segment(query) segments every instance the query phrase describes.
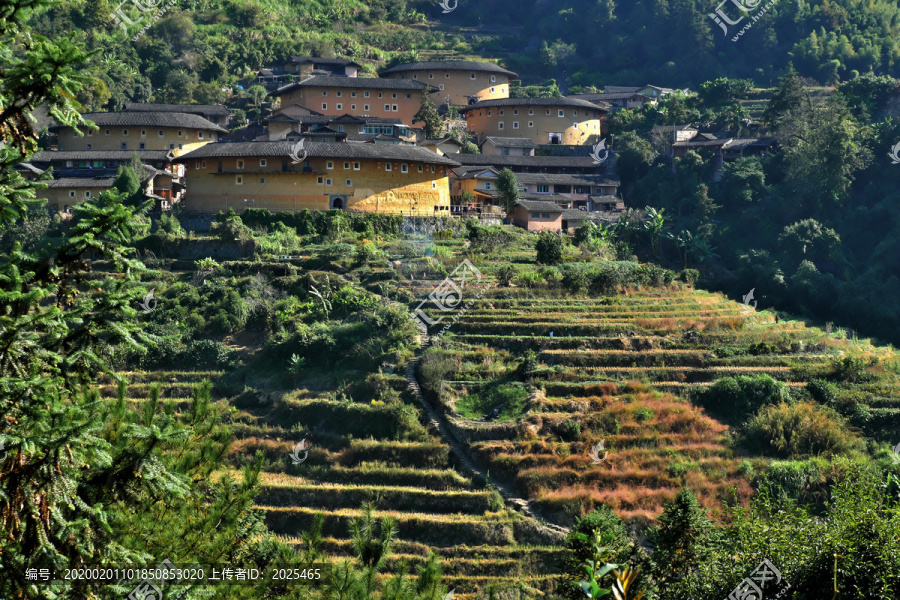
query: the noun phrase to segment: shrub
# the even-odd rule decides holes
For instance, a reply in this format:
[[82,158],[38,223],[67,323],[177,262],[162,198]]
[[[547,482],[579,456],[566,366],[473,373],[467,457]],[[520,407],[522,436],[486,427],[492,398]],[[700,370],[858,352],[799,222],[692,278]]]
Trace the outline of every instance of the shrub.
[[562,275],[562,284],[570,293],[577,294],[584,290],[588,284],[588,278],[583,270],[575,268],[570,268],[568,269],[564,269]]
[[445,230],[440,230],[434,233],[434,240],[450,240],[454,238],[454,233],[452,229],[443,229]]
[[835,378],[840,381],[859,383],[869,382],[876,379],[875,374],[868,371],[868,368],[877,364],[877,358],[869,362],[862,358],[849,356],[835,362],[833,366],[833,373]]
[[445,351],[432,347],[425,351],[419,363],[419,373],[423,387],[433,392],[439,392],[443,381],[448,378],[450,374],[455,372],[457,368],[457,361]]
[[509,287],[513,279],[518,274],[518,270],[512,265],[504,265],[497,270],[495,276],[498,286],[503,287]]
[[783,458],[824,455],[829,456],[856,452],[862,449],[862,441],[848,430],[842,420],[833,410],[805,402],[792,405],[784,403],[776,405],[763,406],[747,425],[743,439],[747,445],[756,447],[759,452]]
[[545,282],[539,273],[531,271],[527,271],[520,273],[518,277],[520,286],[521,285],[528,288],[536,288],[542,286]]
[[540,235],[536,244],[537,262],[544,264],[556,265],[562,261],[564,242],[563,238],[555,233],[548,231],[544,231]]
[[695,269],[683,269],[679,274],[679,279],[684,282],[688,285],[693,286],[700,277],[700,272]]
[[239,367],[238,353],[234,350],[230,349],[221,342],[209,340],[197,340],[192,342],[178,355],[177,359],[181,368],[206,369],[233,369]]
[[790,393],[784,383],[774,380],[770,375],[759,375],[757,376],[744,376],[728,377],[720,379],[708,389],[698,393],[697,401],[709,411],[733,422],[741,422],[765,405],[787,403],[791,401]]
[[582,432],[580,423],[572,420],[567,420],[560,424],[558,434],[563,441],[573,442],[579,439]]
[[345,243],[337,243],[335,244],[331,244],[324,247],[321,252],[322,257],[328,260],[336,260],[345,257],[352,257],[356,255],[356,250],[353,245]]
[[562,275],[557,267],[547,267],[540,270],[540,273],[545,282],[546,286],[550,289],[558,289],[562,283]]

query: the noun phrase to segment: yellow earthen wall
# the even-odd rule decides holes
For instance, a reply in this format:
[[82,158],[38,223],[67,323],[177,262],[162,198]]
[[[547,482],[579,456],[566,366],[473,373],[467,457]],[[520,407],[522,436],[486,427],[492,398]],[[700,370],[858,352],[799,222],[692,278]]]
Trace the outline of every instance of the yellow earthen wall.
[[[471,71],[418,70],[386,75],[386,78],[403,79],[414,79],[437,87],[444,86],[444,90],[433,92],[436,104],[446,103],[446,97],[450,95],[450,104],[457,105],[468,105],[470,96],[476,96],[478,100],[501,99],[509,97],[509,85],[508,76],[503,74]],[[491,76],[495,77],[496,81],[491,81]],[[471,79],[474,73],[476,79]]]
[[[550,144],[550,133],[562,133],[561,144],[582,145],[599,141],[601,133],[601,119],[599,111],[582,108],[574,109],[570,107],[549,107],[551,115],[546,114],[548,107],[540,106],[530,107],[526,105],[515,107],[496,107],[471,110],[467,112],[467,130],[471,133],[477,134],[480,141],[489,136],[508,137],[526,137],[539,144]],[[558,116],[561,109],[564,117]],[[513,127],[517,121],[518,128]]]
[[[83,128],[83,136],[77,136],[72,128],[64,128],[58,132],[58,150],[63,151],[78,151],[89,150],[121,150],[121,143],[127,143],[127,150],[140,150],[140,142],[145,144],[144,150],[170,150],[170,144],[176,144],[172,155],[179,156],[197,149],[208,143],[218,140],[219,132],[203,130],[203,140],[197,138],[197,129],[139,126],[120,127],[116,126],[100,126],[99,130],[91,132]],[[179,144],[183,145],[183,149],[178,149]],[[124,130],[128,130],[128,135],[124,135]],[[161,138],[159,131],[164,132]],[[143,130],[146,135],[140,135]],[[106,135],[108,129],[110,134]]]

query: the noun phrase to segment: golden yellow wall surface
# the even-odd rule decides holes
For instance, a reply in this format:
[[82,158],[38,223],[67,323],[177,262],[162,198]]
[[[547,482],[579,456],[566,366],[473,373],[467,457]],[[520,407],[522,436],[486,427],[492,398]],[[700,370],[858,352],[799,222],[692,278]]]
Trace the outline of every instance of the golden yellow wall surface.
[[[422,98],[420,90],[379,90],[367,88],[363,84],[357,89],[316,87],[310,86],[296,89],[280,97],[281,112],[289,112],[285,109],[292,104],[299,104],[325,115],[345,115],[397,118],[407,125],[413,125],[413,116],[420,110]],[[385,110],[385,105],[389,105],[390,110]],[[365,78],[353,80],[363,82]],[[395,104],[398,110],[392,110]]]
[[[547,107],[540,106],[532,107],[522,106],[471,110],[467,112],[467,131],[478,135],[480,140],[490,136],[511,137],[526,137],[539,144],[550,144],[550,133],[561,133],[560,144],[582,145],[599,141],[601,133],[601,119],[597,116],[588,116],[583,108],[573,109],[569,107],[562,108],[550,107],[550,115],[546,114]],[[561,109],[564,117],[558,116]]]
[[[87,200],[83,194],[87,191],[91,193],[92,198],[97,198],[103,192],[110,188],[82,187],[74,187],[72,188],[48,188],[37,190],[35,194],[37,198],[43,198],[47,199],[47,208],[62,211],[67,207],[72,207]],[[69,196],[70,191],[75,193],[74,197]]]
[[[247,207],[266,208],[272,211],[292,211],[306,209],[326,210],[333,207],[332,197],[342,197],[343,208],[360,211],[429,216],[444,214],[449,210],[449,183],[447,167],[423,166],[423,172],[418,171],[419,164],[398,162],[391,171],[385,171],[385,163],[373,160],[308,159],[314,173],[282,172],[282,159],[268,158],[265,166],[260,166],[260,158],[222,158],[222,174],[217,172],[219,159],[188,160],[186,173],[187,192],[183,202],[186,211],[216,212],[230,208],[240,211]],[[402,164],[407,164],[408,173],[401,173]],[[243,160],[244,168],[239,168],[237,160]],[[289,165],[294,169],[299,170],[299,165]]]
[[[126,127],[113,126],[107,127],[101,126],[98,131],[83,130],[84,136],[77,136],[72,128],[61,129],[58,133],[58,150],[63,151],[104,150],[122,150],[122,143],[126,144],[126,150],[170,150],[170,145],[174,144],[173,156],[180,156],[219,139],[216,131],[202,131],[203,139],[197,137],[197,130],[183,128],[130,126]],[[139,147],[144,142],[144,148]],[[163,135],[158,135],[161,130]],[[128,135],[123,134],[126,130]],[[179,144],[183,146],[180,150]]]
[[[471,71],[417,70],[390,74],[385,78],[404,79],[414,79],[443,89],[434,93],[435,103],[440,104],[446,103],[448,94],[450,98],[450,104],[457,105],[469,105],[469,97],[477,97],[478,101],[484,100],[509,98],[509,86],[508,75]],[[495,81],[491,81],[491,77],[495,77]],[[474,73],[476,79],[471,79]]]

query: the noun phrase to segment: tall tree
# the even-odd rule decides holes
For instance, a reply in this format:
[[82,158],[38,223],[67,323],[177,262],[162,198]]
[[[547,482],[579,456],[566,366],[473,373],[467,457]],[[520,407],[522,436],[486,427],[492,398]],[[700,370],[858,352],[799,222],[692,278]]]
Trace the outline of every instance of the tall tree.
[[426,137],[430,139],[435,139],[441,136],[443,129],[443,122],[430,93],[423,91],[423,98],[419,109],[413,118],[413,123],[420,122],[424,124]]
[[519,188],[517,179],[514,173],[509,168],[505,168],[499,173],[497,184],[507,214],[511,213],[519,198]]

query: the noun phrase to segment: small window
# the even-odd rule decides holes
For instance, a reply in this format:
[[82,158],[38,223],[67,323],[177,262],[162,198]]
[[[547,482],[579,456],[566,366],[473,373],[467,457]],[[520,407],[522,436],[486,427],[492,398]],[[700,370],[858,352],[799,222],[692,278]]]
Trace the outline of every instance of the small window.
[[445,78],[449,78],[450,76],[450,74],[449,73],[445,73]]
[[204,137],[203,132],[198,130],[197,135],[198,133],[197,138],[202,140]]
[[418,74],[413,74],[413,79],[416,80],[418,79]]
[[491,190],[491,183],[489,182],[485,182],[485,186],[484,189],[487,190]]
[[206,169],[206,162],[205,160],[201,162],[202,166],[202,168]]
[[344,169],[349,170],[350,168],[350,162],[344,162],[343,167]]
[[323,90],[322,94],[323,96],[327,96],[328,95],[328,91],[327,90]]
[[505,111],[502,109],[499,110],[499,115],[501,116],[505,115]]
[[471,73],[470,75],[470,79],[474,80],[475,78],[476,80],[476,75],[475,73]]
[[393,105],[392,106],[392,110],[395,112],[399,112],[398,107],[399,106],[395,104]]
[[180,131],[180,129],[177,133],[177,137],[182,137],[183,135],[183,131]]
[[356,104],[352,104],[351,106],[351,110],[355,111],[357,106]]
[[342,93],[341,91],[337,91],[336,94],[337,97],[342,97]]
[[533,115],[534,114],[534,110],[535,109],[531,108],[529,110],[529,115]]
[[519,123],[518,121],[514,121],[513,124],[513,129],[518,129],[519,127]]
[[513,113],[514,115],[518,115],[518,109],[514,109]]
[[412,99],[412,95],[411,93],[407,93],[406,96],[407,99]]
[[430,172],[434,173],[435,171],[435,167],[434,165],[430,165]]
[[351,93],[351,97],[353,98],[357,97],[357,93],[356,91],[352,91]]
[[84,198],[88,198],[87,199],[91,198],[91,192],[89,191],[85,191],[84,194]]
[[550,109],[545,109],[545,113],[546,115],[550,115],[551,113]]
[[332,179],[330,178],[326,178],[325,183],[326,186],[332,186]]
[[146,137],[146,130],[141,130],[141,137]]
[[200,161],[194,161],[195,166],[195,170],[199,170],[201,165],[200,166]]
[[266,180],[265,181],[265,177],[260,177],[259,179],[259,183],[261,184],[265,184]]
[[164,132],[163,130],[159,130],[158,133],[158,137],[164,137]]
[[385,165],[385,170],[388,171],[392,171],[392,164],[389,162],[388,161]]
[[528,127],[534,127],[534,125],[533,121],[529,121],[528,123]]
[[437,189],[437,183],[434,181],[432,181],[432,189]]
[[495,83],[496,81],[496,76],[493,76],[492,74],[491,79],[491,83]]
[[392,98],[395,99],[397,98],[397,93],[392,93]]
[[359,171],[361,168],[360,162],[354,162],[353,165],[353,169],[357,171]]
[[327,110],[327,103],[322,103],[322,110]]
[[324,182],[324,178],[320,176],[321,177],[317,177],[317,184],[323,184]]
[[370,111],[370,106],[369,104],[365,104],[364,107],[364,111]]
[[127,129],[123,129],[122,131],[122,135],[125,136],[129,135],[128,134],[128,130]]
[[440,90],[444,90],[444,84],[440,84],[439,87]]
[[577,116],[578,114],[578,112],[576,108],[574,111],[573,109],[573,116]]
[[242,159],[238,159],[237,162],[237,168],[239,169],[243,169],[244,167],[244,162]]
[[139,142],[139,149],[143,150],[144,148],[145,150],[145,143],[141,142],[140,144]]
[[121,143],[121,150],[127,150],[127,144],[125,143]]
[[345,179],[345,186],[348,187],[352,187],[352,180],[348,178],[349,179]]
[[90,144],[88,144],[87,147],[88,150],[91,150],[92,149],[92,145]]
[[429,73],[429,79],[433,79],[434,77],[435,76],[431,73]]
[[336,103],[336,110],[342,110],[342,104],[338,103],[337,105]]
[[490,89],[491,94],[492,93],[495,93],[495,87],[492,86]]
[[502,122],[501,121],[498,125],[498,129],[504,129],[504,123]]
[[488,117],[492,116],[492,111],[490,110],[487,111],[487,115]]
[[71,198],[75,198],[76,196],[75,191],[69,191],[69,197]]
[[241,175],[236,175],[236,177],[235,181],[236,185],[242,185],[243,183],[243,176]]
[[334,167],[334,163],[331,161],[327,161],[326,166],[326,167],[328,170],[332,170]]
[[364,97],[366,97],[366,98],[370,97],[370,92],[366,91],[364,93]]
[[549,185],[547,184],[538,184],[537,187],[537,192],[540,193],[549,193]]
[[558,117],[562,118],[563,116],[564,118],[564,110],[560,109],[559,111],[558,109]]
[[390,111],[390,105],[388,104],[383,105],[385,106],[384,110],[386,111]]
[[110,135],[110,129],[106,129],[105,131],[105,135]]
[[260,167],[267,167],[267,159],[260,159],[259,164]]
[[418,172],[423,172],[423,165],[419,164],[418,167]]
[[86,132],[86,134],[88,137],[92,137],[93,135],[93,130],[88,129]]
[[401,173],[408,173],[408,165],[406,164],[401,164]]
[[378,92],[378,98],[382,98],[383,97],[383,93],[382,92]]

